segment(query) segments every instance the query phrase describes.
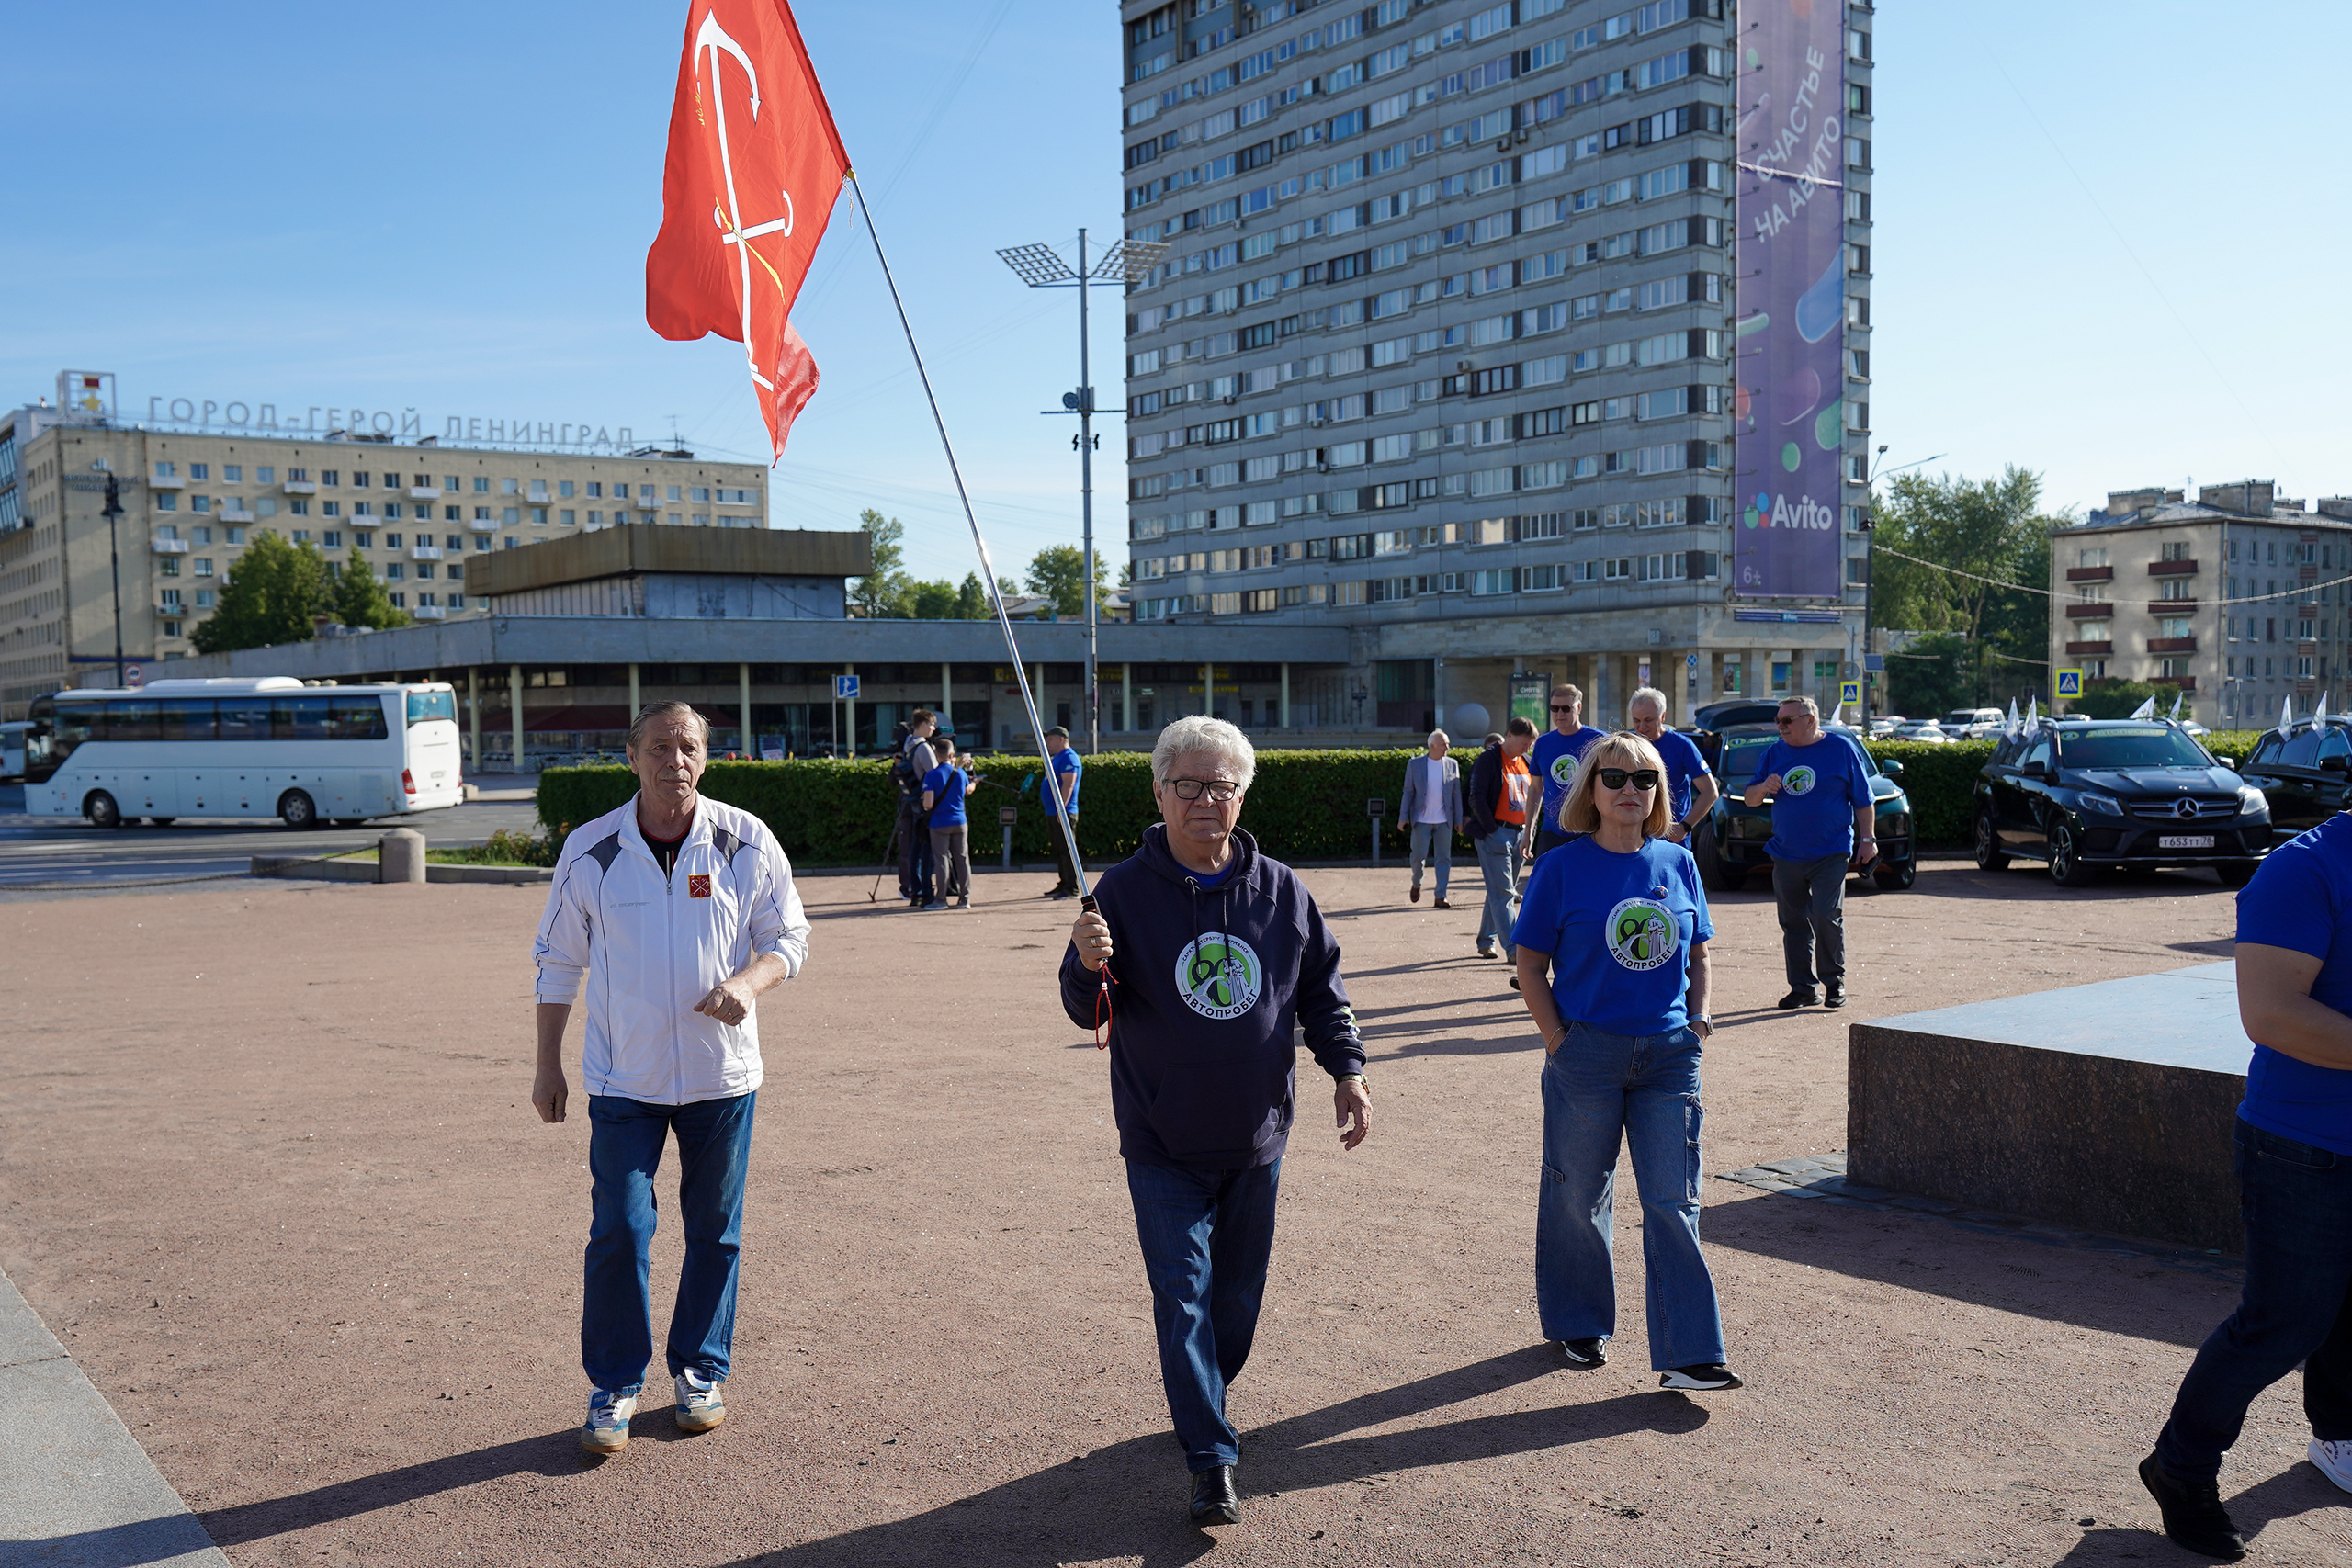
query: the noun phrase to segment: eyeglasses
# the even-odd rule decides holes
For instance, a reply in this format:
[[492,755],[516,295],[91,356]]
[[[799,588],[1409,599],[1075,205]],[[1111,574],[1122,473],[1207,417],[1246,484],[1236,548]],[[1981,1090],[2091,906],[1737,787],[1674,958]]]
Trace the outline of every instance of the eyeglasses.
[[1169,786],[1180,799],[1190,802],[1202,798],[1204,795],[1214,804],[1230,803],[1239,795],[1240,785],[1234,781],[1181,778],[1169,781]]
[[1796,725],[1810,715],[1792,715],[1776,716],[1776,726],[1785,728]]
[[1623,789],[1630,782],[1634,788],[1645,792],[1656,789],[1659,776],[1657,770],[1646,769],[1630,771],[1619,768],[1602,768],[1596,771],[1597,777],[1602,786],[1611,790]]
[[1549,711],[1553,713],[1576,713],[1578,707],[1575,705],[1555,705],[1549,707]]

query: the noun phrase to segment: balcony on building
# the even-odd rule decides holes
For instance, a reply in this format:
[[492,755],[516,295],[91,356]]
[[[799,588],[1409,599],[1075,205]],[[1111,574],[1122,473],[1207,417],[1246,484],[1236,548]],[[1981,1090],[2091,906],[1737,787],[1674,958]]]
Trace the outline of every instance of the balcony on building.
[[2070,604],[2065,607],[2067,618],[2075,620],[2110,617],[2114,613],[2115,605],[2104,602]]
[[418,619],[435,619],[446,618],[447,612],[444,607],[437,605],[420,605],[410,613]]
[[2159,615],[2170,615],[2193,614],[2199,610],[2200,602],[2192,598],[2154,600],[2146,602],[2146,606],[2150,613]]
[[187,481],[184,476],[175,475],[164,476],[152,476],[147,482],[151,490],[177,491],[185,489]]
[[220,521],[228,524],[250,524],[255,521],[255,513],[250,509],[235,505],[225,505],[216,514]]
[[2165,675],[2154,675],[2148,678],[2150,685],[2175,687],[2185,693],[2193,694],[2197,688],[2195,675],[2168,676]]
[[153,553],[160,555],[187,554],[191,543],[186,539],[156,537],[150,540]]
[[2099,581],[2112,581],[2113,568],[2109,566],[2090,566],[2065,569],[2065,581],[2069,582]]
[[413,500],[424,501],[435,501],[440,499],[443,493],[439,486],[410,486],[407,491],[408,496]]
[[2070,641],[2065,645],[2065,650],[2069,656],[2110,656],[2113,652],[2113,643],[2109,640]]
[[443,557],[443,547],[439,546],[417,541],[411,546],[411,558],[417,560],[440,560]]
[[2149,638],[2146,646],[2148,653],[2159,655],[2194,653],[2197,649],[2197,637],[2193,637]]
[[282,482],[283,493],[292,496],[309,496],[316,494],[318,487],[316,481],[289,479]]
[[2184,559],[2166,559],[2149,562],[2147,568],[2148,576],[2155,577],[2187,576],[2195,574],[2199,569],[2199,563],[2195,558]]

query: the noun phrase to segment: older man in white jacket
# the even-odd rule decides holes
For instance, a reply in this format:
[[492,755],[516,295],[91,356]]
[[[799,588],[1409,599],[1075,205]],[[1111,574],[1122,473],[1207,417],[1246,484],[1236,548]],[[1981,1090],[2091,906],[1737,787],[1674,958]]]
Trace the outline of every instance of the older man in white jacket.
[[581,1073],[588,1094],[594,1218],[586,1251],[582,1352],[592,1392],[582,1446],[602,1455],[624,1449],[651,1354],[648,1254],[656,1222],[654,1178],[670,1133],[678,1138],[684,1253],[666,1348],[681,1429],[703,1432],[725,1420],[722,1385],[729,1374],[744,1187],[756,1092],[763,1078],[754,1007],[759,995],[799,972],[809,931],[782,848],[758,818],[697,794],[707,759],[707,725],[685,703],[649,705],[632,724],[627,753],[641,788],[627,805],[570,833],[536,942],[537,1064],[531,1100],[544,1122],[565,1121],[569,1089],[562,1067],[562,1035],[584,978],[588,1003]]

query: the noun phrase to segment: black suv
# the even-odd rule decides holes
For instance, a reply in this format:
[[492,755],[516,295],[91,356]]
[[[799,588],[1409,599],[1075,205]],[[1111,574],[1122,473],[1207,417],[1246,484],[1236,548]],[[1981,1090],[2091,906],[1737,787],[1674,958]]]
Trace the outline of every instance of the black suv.
[[2271,844],[2271,817],[2266,796],[2217,761],[2177,724],[2157,720],[2067,720],[2042,722],[2003,737],[1974,785],[1973,835],[1977,864],[1987,871],[2004,869],[2013,856],[2047,860],[2053,881],[2069,887],[2084,885],[2107,869],[2211,865],[2226,886],[2243,886]]
[[2352,764],[2352,717],[2334,716],[2264,732],[2240,769],[2249,784],[2262,790],[2269,802],[2271,843],[2281,843],[2316,827],[2347,806],[2347,766]]

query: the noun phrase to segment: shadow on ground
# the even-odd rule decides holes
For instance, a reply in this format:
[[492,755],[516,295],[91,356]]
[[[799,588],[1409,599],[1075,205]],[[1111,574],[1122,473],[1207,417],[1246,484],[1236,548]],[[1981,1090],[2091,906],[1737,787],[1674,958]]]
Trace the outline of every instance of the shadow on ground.
[[[1938,1218],[1772,1196],[1709,1205],[1703,1225],[1706,1243],[1908,1291],[1987,1306],[2007,1313],[2193,1348],[2233,1308],[2238,1293],[2235,1285],[2163,1266],[2149,1258],[2075,1249],[1964,1231]],[[1726,1190],[1722,1183],[1711,1183],[1707,1197],[1714,1200]]]
[[[2232,1516],[2256,1557],[2268,1560],[2283,1547],[2281,1540],[2263,1540],[2263,1533],[2273,1524],[2318,1510],[2341,1506],[2345,1497],[2308,1465],[2298,1461],[2290,1469],[2260,1480],[2226,1502]],[[2154,1503],[2138,1495],[2137,1482],[2133,1483],[2135,1499],[2144,1503],[2145,1525],[2140,1528],[2109,1524],[2087,1530],[2076,1547],[2053,1562],[2053,1568],[2083,1568],[2124,1563],[2193,1563],[2211,1561],[2172,1544],[2163,1536]]]

